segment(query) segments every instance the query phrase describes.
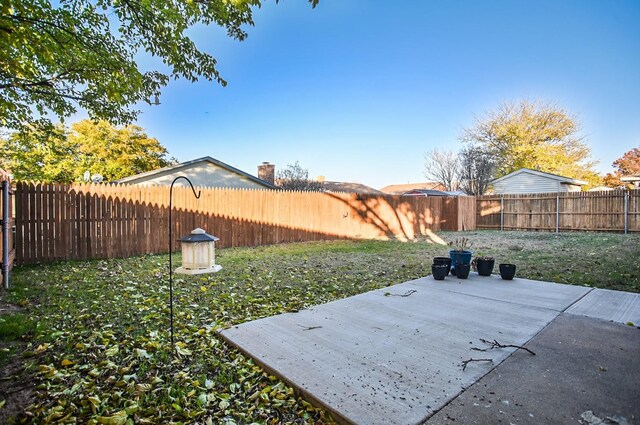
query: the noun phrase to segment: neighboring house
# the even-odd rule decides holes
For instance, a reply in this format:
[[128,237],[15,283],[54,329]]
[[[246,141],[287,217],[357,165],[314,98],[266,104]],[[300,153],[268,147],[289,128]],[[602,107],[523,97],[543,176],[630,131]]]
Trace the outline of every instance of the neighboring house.
[[634,174],[621,177],[620,180],[624,182],[632,184],[635,188],[640,188],[640,173],[636,174]]
[[381,195],[385,193],[360,183],[343,182],[329,181],[323,181],[323,191],[328,192],[342,192],[349,193],[372,194]]
[[380,189],[384,193],[396,195],[402,195],[414,189],[418,189],[435,190],[444,191],[445,187],[437,182],[424,182],[422,183],[413,183],[403,184],[389,185],[384,187]]
[[441,196],[451,196],[446,192],[437,190],[427,189],[414,189],[402,194],[402,196],[422,196],[426,197]]
[[[170,185],[175,178],[179,176],[184,176],[190,179],[194,186],[209,187],[241,188],[254,189],[277,189],[274,185],[211,157],[207,156],[175,165],[135,175],[118,180],[116,183],[122,183],[144,185]],[[264,163],[258,167],[261,173],[260,167],[264,167],[269,164]],[[185,182],[179,181],[182,185]]]
[[576,192],[582,190],[582,186],[587,184],[587,182],[571,178],[534,170],[523,168],[494,180],[491,182],[494,194],[510,194],[533,193],[556,192]]

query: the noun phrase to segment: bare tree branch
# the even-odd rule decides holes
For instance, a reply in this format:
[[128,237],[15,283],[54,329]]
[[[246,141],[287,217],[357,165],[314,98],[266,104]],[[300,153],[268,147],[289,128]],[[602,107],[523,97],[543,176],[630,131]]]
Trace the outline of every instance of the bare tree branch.
[[429,179],[437,182],[443,185],[447,191],[458,190],[459,173],[460,169],[460,163],[458,155],[452,151],[446,150],[438,150],[437,148],[430,151],[425,154],[425,163],[424,176]]

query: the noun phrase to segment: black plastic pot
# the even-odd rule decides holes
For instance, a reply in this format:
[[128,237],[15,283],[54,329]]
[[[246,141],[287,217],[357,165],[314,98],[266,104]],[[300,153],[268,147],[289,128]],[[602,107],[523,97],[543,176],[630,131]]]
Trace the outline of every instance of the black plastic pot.
[[514,264],[499,264],[499,269],[502,279],[507,280],[511,280],[514,278],[516,270],[516,265]]
[[495,261],[494,259],[490,259],[492,260],[478,258],[477,260],[476,258],[476,263],[477,271],[480,276],[490,276],[492,273],[494,267]]
[[447,273],[445,274],[449,274],[451,269],[451,258],[447,257],[434,257],[433,262],[434,265],[443,265],[443,264],[447,266]]
[[457,264],[455,268],[455,272],[457,277],[460,279],[467,279],[469,275],[471,266],[469,265],[471,264]]
[[432,273],[434,280],[444,280],[445,276],[449,273],[449,266],[446,264],[433,264],[432,267]]

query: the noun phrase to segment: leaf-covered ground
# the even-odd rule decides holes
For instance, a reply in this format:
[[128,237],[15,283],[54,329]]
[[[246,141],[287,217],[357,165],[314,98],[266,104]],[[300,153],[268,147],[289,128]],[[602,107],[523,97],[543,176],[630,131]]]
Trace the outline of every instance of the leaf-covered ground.
[[[17,268],[13,275],[14,286],[3,299],[23,308],[0,315],[0,365],[3,377],[0,386],[0,422],[120,424],[145,423],[263,424],[332,422],[330,416],[296,396],[292,389],[268,374],[236,350],[226,345],[215,333],[217,329],[276,314],[293,311],[430,274],[431,257],[448,253],[448,247],[427,240],[419,242],[348,241],[290,244],[269,247],[219,250],[217,259],[224,269],[217,274],[196,276],[174,275],[174,293],[176,346],[172,355],[169,339],[168,255],[102,261],[72,262]],[[520,277],[640,292],[640,235],[581,233],[568,234],[497,232],[464,232],[471,241],[474,253],[496,256],[497,262],[515,262]],[[20,398],[11,392],[18,382],[36,385],[35,393]],[[439,236],[448,241],[462,235],[442,232]]]

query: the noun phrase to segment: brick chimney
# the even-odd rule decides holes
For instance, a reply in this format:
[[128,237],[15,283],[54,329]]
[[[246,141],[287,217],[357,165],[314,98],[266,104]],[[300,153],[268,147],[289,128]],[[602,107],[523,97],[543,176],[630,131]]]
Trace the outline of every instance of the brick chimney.
[[271,164],[267,161],[262,163],[263,164],[258,165],[258,178],[267,182],[273,185],[275,184],[275,165]]

